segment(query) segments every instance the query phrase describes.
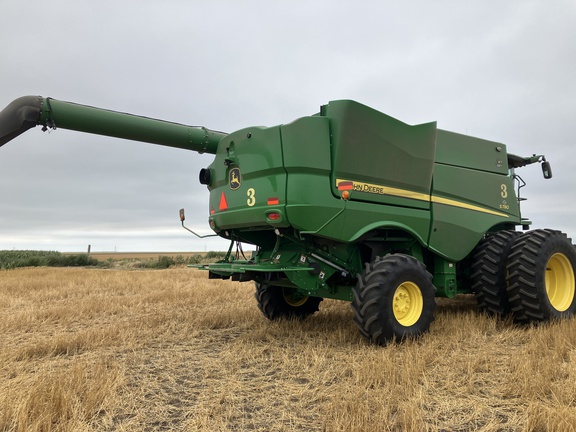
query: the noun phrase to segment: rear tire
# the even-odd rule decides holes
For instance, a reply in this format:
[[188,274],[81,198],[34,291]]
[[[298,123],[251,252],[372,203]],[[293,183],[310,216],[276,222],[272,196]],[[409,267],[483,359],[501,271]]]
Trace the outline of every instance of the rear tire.
[[255,295],[259,308],[266,318],[270,320],[277,320],[282,318],[293,319],[303,319],[319,310],[319,304],[324,299],[317,297],[304,296],[296,290],[292,288],[274,286],[266,284],[255,283],[256,291]]
[[434,318],[435,302],[435,287],[431,284],[432,277],[423,264],[411,256],[400,254],[391,254],[384,257],[377,257],[372,263],[367,264],[353,291],[354,295],[352,305],[355,315],[354,320],[361,334],[372,342],[383,345],[395,340],[403,340],[409,337],[418,336],[427,331]]
[[576,277],[575,273],[576,265],[576,250],[565,234],[561,232],[547,229],[541,229],[529,232],[519,237],[513,247],[507,268],[508,272],[508,290],[510,303],[515,319],[520,322],[536,322],[559,318],[565,318],[574,315],[576,308]]
[[500,231],[482,240],[477,247],[473,257],[472,266],[472,273],[471,277],[472,289],[475,294],[479,308],[490,315],[499,316],[506,316],[511,310],[507,289],[507,264],[509,255],[515,240],[522,233],[514,231]]

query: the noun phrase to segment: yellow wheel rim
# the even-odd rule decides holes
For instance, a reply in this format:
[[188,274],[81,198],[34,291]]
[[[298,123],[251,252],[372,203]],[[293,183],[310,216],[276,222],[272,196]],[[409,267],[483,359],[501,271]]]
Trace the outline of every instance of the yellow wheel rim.
[[551,305],[557,310],[561,312],[567,310],[573,302],[575,293],[575,281],[573,268],[567,257],[561,253],[555,253],[547,263],[545,277],[546,292]]
[[393,297],[393,312],[396,319],[402,326],[410,326],[416,323],[422,314],[423,308],[423,298],[420,288],[414,282],[404,282],[397,287]]
[[308,296],[301,295],[297,291],[290,288],[283,288],[282,293],[283,291],[283,297],[287,304],[293,307],[298,307],[304,305],[308,299]]

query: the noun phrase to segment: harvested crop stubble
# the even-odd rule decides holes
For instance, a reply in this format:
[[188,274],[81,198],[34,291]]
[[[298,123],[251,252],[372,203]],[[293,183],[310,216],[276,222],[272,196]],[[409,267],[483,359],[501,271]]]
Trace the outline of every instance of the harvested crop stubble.
[[381,348],[370,345],[358,335],[348,303],[323,300],[319,313],[302,322],[268,322],[257,309],[253,295],[253,285],[209,280],[204,272],[187,269],[129,271],[57,268],[34,268],[0,272],[0,430],[10,431],[273,430],[377,431],[394,430],[465,431],[472,430],[489,431],[576,430],[576,321],[571,320],[532,327],[518,326],[479,314],[471,296],[439,301],[437,316],[430,333],[420,339]]

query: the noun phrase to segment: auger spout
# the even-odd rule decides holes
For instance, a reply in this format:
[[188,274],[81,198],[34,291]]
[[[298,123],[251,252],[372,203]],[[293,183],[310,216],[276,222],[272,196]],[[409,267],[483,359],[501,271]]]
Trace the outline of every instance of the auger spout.
[[227,134],[210,130],[203,127],[197,127],[140,116],[98,108],[36,96],[25,96],[15,100],[0,112],[0,147],[29,129],[39,125],[43,125],[43,130],[59,128],[150,143],[189,150],[204,153],[216,154],[218,144]]
[[5,109],[0,112],[0,147],[31,128],[37,126],[40,118],[40,114],[42,106],[42,98],[35,96],[25,96],[17,99],[10,103]]

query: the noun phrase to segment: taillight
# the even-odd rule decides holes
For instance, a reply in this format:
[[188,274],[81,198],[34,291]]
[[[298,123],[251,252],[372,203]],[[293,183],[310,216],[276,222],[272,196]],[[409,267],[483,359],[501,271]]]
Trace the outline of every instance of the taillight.
[[267,219],[271,221],[279,221],[281,218],[281,216],[279,212],[271,212],[266,214],[267,218]]

